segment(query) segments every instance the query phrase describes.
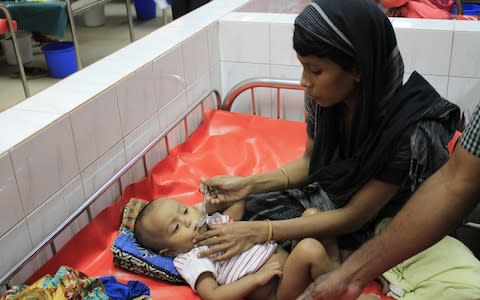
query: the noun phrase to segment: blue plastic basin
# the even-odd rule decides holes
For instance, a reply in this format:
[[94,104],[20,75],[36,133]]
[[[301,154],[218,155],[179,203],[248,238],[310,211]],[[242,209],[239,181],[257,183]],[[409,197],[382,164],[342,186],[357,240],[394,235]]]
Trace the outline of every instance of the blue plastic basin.
[[[480,16],[480,5],[478,4],[463,4],[463,8],[464,12],[463,15]],[[456,15],[457,11],[457,7],[455,4],[452,9],[452,15]]]
[[78,69],[74,46],[72,42],[54,42],[46,45],[41,48],[44,54],[47,64],[50,76],[57,78],[63,78],[77,71]]

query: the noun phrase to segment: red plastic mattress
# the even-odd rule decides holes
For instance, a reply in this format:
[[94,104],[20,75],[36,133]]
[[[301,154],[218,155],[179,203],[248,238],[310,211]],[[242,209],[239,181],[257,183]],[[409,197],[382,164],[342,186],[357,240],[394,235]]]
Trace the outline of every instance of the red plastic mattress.
[[[104,210],[89,224],[77,234],[49,261],[30,278],[29,283],[46,274],[54,274],[61,265],[68,265],[85,273],[90,276],[116,276],[119,281],[137,280],[142,281],[150,287],[153,299],[200,299],[188,286],[174,285],[125,271],[113,264],[113,257],[109,249],[115,237],[119,226],[123,206],[130,197],[153,199],[167,195],[177,198],[187,204],[193,204],[201,201],[202,196],[198,191],[200,178],[223,174],[247,175],[271,169],[296,158],[303,153],[306,136],[305,123],[269,119],[261,117],[216,110],[206,112],[205,121],[186,142],[173,149],[168,156],[157,164],[147,178],[126,188],[123,196],[115,203]],[[370,286],[370,291],[379,291],[378,287]]]

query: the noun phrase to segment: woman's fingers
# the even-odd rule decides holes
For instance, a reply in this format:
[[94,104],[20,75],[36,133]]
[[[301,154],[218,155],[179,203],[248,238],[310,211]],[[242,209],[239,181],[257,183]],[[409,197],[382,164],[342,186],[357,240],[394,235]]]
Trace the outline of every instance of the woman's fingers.
[[[229,243],[219,243],[208,248],[207,250],[203,251],[199,254],[199,257],[209,257],[213,259],[217,258],[217,256],[222,255],[227,251],[229,251],[230,245],[227,244]],[[221,260],[223,259],[218,259]]]
[[199,190],[201,193],[205,193],[206,188],[207,188],[205,184],[203,183],[203,179],[199,186]]
[[211,246],[206,250],[199,253],[199,257],[209,257],[214,261],[221,261],[229,258],[236,255],[240,252],[240,249],[237,247],[232,243],[228,241],[224,241],[216,243],[217,238],[213,237],[212,240],[215,244]]
[[223,242],[225,243],[218,244],[209,248],[209,249],[205,251],[200,253],[199,257],[211,257],[209,258],[216,262],[225,260],[230,258],[240,253],[240,249],[231,243],[227,242]]
[[201,253],[200,257],[204,257],[208,256],[217,261],[227,259],[248,249],[254,245],[256,234],[258,234],[252,226],[255,222],[243,222],[239,221],[233,223],[213,225],[209,225],[209,230],[200,234],[194,239],[194,243],[198,246],[206,246],[209,248]]
[[208,195],[207,193],[206,199],[209,203],[214,204],[218,204],[226,199],[224,193],[220,192],[214,185],[206,183],[208,181],[201,177],[201,181],[199,187],[199,191],[204,194],[208,189]]
[[209,246],[218,243],[218,239],[215,243],[215,240],[220,233],[216,228],[215,225],[213,225],[207,224],[207,226],[208,230],[200,234],[194,239],[194,243],[195,243],[199,246]]

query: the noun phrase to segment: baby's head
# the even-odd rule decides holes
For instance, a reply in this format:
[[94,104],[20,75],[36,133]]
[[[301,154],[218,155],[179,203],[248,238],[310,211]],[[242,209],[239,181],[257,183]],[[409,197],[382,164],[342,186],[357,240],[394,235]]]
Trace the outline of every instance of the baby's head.
[[193,248],[193,240],[196,235],[196,226],[201,218],[201,214],[196,208],[185,205],[172,198],[163,198],[152,201],[143,208],[136,219],[134,229],[134,234],[139,244],[147,248],[154,250],[163,255],[175,256],[180,253],[187,252]]

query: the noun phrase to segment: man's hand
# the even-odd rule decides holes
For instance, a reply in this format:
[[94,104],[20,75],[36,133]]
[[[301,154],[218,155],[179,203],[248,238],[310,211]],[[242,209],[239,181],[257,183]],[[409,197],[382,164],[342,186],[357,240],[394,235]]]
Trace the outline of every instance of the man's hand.
[[308,300],[312,299],[319,300],[354,300],[358,298],[362,293],[363,287],[347,281],[343,279],[341,274],[338,270],[326,274],[319,277],[312,283],[308,286],[304,293],[297,298],[297,300]]

